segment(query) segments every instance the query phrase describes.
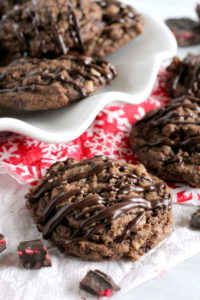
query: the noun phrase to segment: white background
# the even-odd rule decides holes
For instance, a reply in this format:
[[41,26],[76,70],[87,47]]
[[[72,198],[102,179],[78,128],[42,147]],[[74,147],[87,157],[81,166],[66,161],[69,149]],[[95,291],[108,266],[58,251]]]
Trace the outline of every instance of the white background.
[[[129,300],[135,300],[133,299],[142,300],[157,300],[155,299],[164,300],[200,300],[200,274],[199,270],[200,260],[200,254],[186,261],[175,268],[161,275],[155,279],[147,282],[122,298]],[[174,16],[194,16],[194,8],[197,1],[189,0],[182,1],[180,0],[140,0],[134,1],[130,0],[124,2],[132,4],[138,8],[142,12],[150,13],[163,18]],[[1,175],[0,188],[0,197],[1,201],[7,201],[7,198],[15,198],[15,194],[18,193],[24,195],[27,188],[20,185],[7,175]],[[199,53],[200,47],[189,48],[190,51]],[[187,50],[179,52],[182,56]],[[1,290],[0,293],[0,300],[2,300],[1,295]],[[9,213],[13,213],[11,208]]]

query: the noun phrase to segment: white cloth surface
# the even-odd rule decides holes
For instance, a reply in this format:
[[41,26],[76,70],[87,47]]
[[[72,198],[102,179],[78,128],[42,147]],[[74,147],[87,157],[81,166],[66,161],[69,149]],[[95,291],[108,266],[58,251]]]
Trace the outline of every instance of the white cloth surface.
[[28,185],[20,185],[8,175],[1,175],[0,190],[0,209],[1,213],[0,226],[0,232],[3,232],[7,239],[8,248],[0,256],[0,270],[1,274],[0,287],[0,299],[11,300],[33,300],[37,299],[50,300],[58,300],[62,299],[77,300],[85,296],[89,299],[96,299],[79,290],[79,282],[84,276],[88,270],[97,268],[109,274],[121,286],[121,290],[116,296],[120,296],[145,281],[163,272],[195,254],[199,252],[200,246],[200,235],[198,231],[191,230],[188,225],[191,214],[197,208],[188,204],[182,205],[174,205],[173,209],[174,213],[174,230],[168,238],[159,246],[153,251],[145,256],[139,261],[134,263],[120,260],[116,262],[89,262],[76,258],[63,255],[54,247],[50,243],[46,242],[52,260],[53,266],[49,268],[43,268],[39,270],[29,270],[23,269],[17,255],[16,248],[20,241],[35,239],[41,237],[34,225],[29,213],[25,207],[25,201],[24,196],[28,188]]

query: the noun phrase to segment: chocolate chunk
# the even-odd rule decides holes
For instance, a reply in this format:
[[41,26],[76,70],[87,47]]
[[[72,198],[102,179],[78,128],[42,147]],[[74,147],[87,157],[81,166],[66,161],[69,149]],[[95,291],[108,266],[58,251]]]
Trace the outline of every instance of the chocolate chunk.
[[179,46],[182,47],[195,45],[200,43],[200,23],[193,20],[189,18],[183,18],[175,19],[177,18],[172,18],[167,20],[166,19],[166,23],[173,33],[177,41]]
[[41,240],[34,240],[30,241],[26,241],[22,242],[18,245],[17,252],[22,263],[24,267],[24,268],[31,269],[41,269],[39,268],[44,267],[51,266],[52,264],[49,255],[46,248],[43,244]]
[[93,272],[91,269],[81,281],[80,284],[80,288],[88,292],[97,296],[111,297],[112,296],[114,292],[116,292],[120,290],[120,287],[117,285],[115,283],[111,277],[104,273],[98,270],[94,270]]
[[200,19],[200,4],[197,4],[196,7],[196,12],[199,19]]
[[190,226],[195,229],[200,229],[200,209],[198,209],[192,216],[190,222]]
[[4,251],[7,247],[6,244],[6,240],[4,236],[5,235],[0,234],[0,253]]
[[178,57],[174,57],[172,63],[168,66],[167,71],[169,72],[169,76],[167,86],[168,92],[170,96],[175,98],[184,95],[189,95],[197,97],[200,97],[200,55],[195,55],[189,54],[182,60],[181,61]]

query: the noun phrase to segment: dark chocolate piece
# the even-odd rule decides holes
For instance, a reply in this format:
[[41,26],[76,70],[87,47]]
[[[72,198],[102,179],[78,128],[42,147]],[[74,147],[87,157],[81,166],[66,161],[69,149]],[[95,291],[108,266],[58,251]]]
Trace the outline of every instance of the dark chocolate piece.
[[166,20],[166,23],[173,33],[177,41],[179,46],[182,47],[195,45],[200,43],[200,23],[193,20],[189,18],[174,18]]
[[10,65],[0,68],[0,105],[17,110],[25,110],[30,111],[43,110],[65,106],[70,102],[82,99],[92,94],[96,91],[112,81],[116,76],[116,72],[113,66],[109,63],[103,60],[95,59],[73,53],[73,55],[69,55],[54,59],[23,58],[13,61]]
[[200,209],[198,209],[192,216],[190,222],[190,226],[195,229],[200,229]]
[[[46,175],[37,186],[33,188],[27,196],[27,205],[31,212],[39,230],[42,232],[45,238],[50,238],[57,245],[60,250],[70,254],[76,255],[86,259],[99,260],[111,260],[123,257],[134,260],[145,252],[139,249],[146,243],[151,243],[149,250],[163,238],[166,236],[171,225],[171,198],[165,183],[155,178],[150,176],[142,166],[135,166],[117,161],[107,157],[101,156],[97,156],[90,159],[86,159],[79,162],[71,159],[64,162],[59,162],[51,167]],[[150,228],[145,226],[146,223],[154,222],[157,220],[151,227],[152,234],[146,229]],[[154,230],[159,230],[164,233],[158,236],[153,234]],[[151,239],[151,235],[156,238]],[[146,235],[149,237],[147,242]],[[143,237],[140,236],[143,231]]]
[[199,113],[200,109],[200,99],[189,96],[183,96],[173,100],[169,104],[153,110],[147,114],[146,114],[144,118],[134,124],[132,130],[130,138],[131,146],[137,156],[138,160],[142,163],[153,173],[162,179],[177,182],[185,182],[194,186],[200,187],[200,171],[199,167],[200,163],[200,157],[199,153],[200,147],[200,117]]
[[4,251],[7,247],[6,244],[6,240],[4,236],[5,235],[0,234],[0,253]]
[[17,252],[22,263],[25,269],[39,269],[42,267],[48,267],[52,265],[49,255],[46,248],[43,244],[41,240],[33,240],[31,241],[26,241],[22,242],[18,245]]
[[169,77],[167,85],[169,95],[175,98],[184,95],[189,95],[197,97],[200,97],[200,55],[195,55],[189,54],[182,60],[175,56],[172,62],[167,69],[169,73]]
[[93,272],[91,269],[81,281],[80,283],[80,287],[81,289],[90,293],[97,296],[110,297],[116,292],[120,290],[120,287],[117,285],[116,284],[111,277],[104,273],[98,270],[94,270]]
[[200,19],[200,4],[197,4],[196,7],[196,12],[199,19]]

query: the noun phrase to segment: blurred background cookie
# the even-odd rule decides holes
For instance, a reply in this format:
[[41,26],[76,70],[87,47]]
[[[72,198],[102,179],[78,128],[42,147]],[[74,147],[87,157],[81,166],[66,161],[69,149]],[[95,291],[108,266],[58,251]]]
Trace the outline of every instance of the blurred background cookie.
[[112,81],[116,76],[116,72],[113,66],[109,63],[103,60],[91,59],[93,58],[73,54],[54,59],[23,58],[15,60],[7,66],[0,68],[0,105],[17,110],[27,110],[29,111],[44,110],[61,107],[66,105],[70,102],[85,98]]
[[200,118],[199,114],[200,108],[200,99],[188,96],[184,96],[174,100],[167,105],[153,110],[146,114],[144,118],[134,124],[132,130],[130,138],[130,143],[133,150],[137,156],[138,160],[146,166],[152,173],[165,180],[169,180],[175,182],[184,182],[200,188]]

